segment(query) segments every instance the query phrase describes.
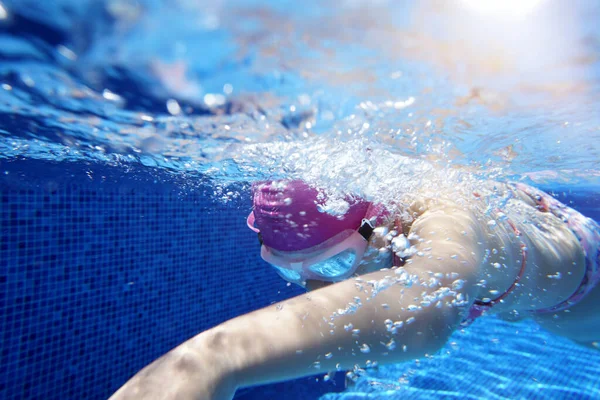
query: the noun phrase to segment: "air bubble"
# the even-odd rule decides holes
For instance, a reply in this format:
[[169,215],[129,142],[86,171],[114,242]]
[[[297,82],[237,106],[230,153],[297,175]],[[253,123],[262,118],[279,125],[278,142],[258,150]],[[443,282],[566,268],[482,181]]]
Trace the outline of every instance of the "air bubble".
[[396,237],[392,240],[391,244],[392,246],[392,250],[395,252],[401,252],[406,251],[409,247],[410,249],[410,244],[408,240],[405,236],[401,235],[401,236]]
[[390,351],[395,349],[396,348],[396,344],[394,339],[392,337],[389,342],[385,344],[385,347]]
[[551,275],[547,275],[547,277],[551,279],[560,280],[562,278],[562,274],[559,272],[555,273],[557,274]]
[[386,325],[386,330],[390,332],[393,326],[393,321],[389,319],[386,319],[384,322],[385,327]]
[[452,284],[452,289],[455,290],[459,290],[463,288],[465,281],[461,279],[457,279],[459,280],[455,280]]

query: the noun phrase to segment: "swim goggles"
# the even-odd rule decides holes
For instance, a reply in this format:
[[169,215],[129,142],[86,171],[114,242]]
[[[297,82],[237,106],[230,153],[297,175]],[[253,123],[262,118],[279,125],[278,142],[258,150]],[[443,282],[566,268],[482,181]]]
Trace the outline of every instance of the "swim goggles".
[[346,230],[339,233],[325,242],[302,251],[284,252],[270,248],[262,243],[260,232],[254,225],[254,213],[248,215],[247,224],[253,231],[257,232],[261,243],[261,257],[272,266],[283,279],[301,286],[305,285],[306,280],[316,280],[334,282],[343,280],[351,276],[358,267],[368,246],[368,242],[374,231],[374,227],[371,221],[365,217],[362,221],[360,227],[356,230]]

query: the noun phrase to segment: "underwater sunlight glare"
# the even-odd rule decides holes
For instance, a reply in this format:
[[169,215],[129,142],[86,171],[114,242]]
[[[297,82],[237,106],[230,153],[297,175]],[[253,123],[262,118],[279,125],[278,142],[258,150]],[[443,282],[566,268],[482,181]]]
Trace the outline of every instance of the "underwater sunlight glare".
[[532,13],[532,11],[541,4],[543,0],[462,0],[468,7],[483,15],[499,18],[513,19],[517,19],[525,17]]

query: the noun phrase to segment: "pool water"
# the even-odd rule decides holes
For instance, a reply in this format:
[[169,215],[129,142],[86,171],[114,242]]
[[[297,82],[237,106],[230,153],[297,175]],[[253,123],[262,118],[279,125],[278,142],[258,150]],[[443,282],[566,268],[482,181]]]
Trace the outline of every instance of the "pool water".
[[[143,366],[192,335],[235,316],[301,293],[278,278],[259,258],[257,240],[244,224],[250,205],[248,183],[270,177],[298,177],[331,189],[332,196],[349,190],[379,201],[393,201],[416,185],[433,191],[458,180],[520,180],[540,187],[600,222],[600,30],[600,5],[593,1],[534,0],[515,2],[352,0],[333,1],[177,0],[58,0],[51,2],[0,0],[0,372],[0,398],[106,398]],[[512,324],[486,317],[453,336],[444,349],[432,357],[366,371],[349,385],[341,372],[327,382],[323,375],[238,391],[237,399],[467,398],[488,399],[600,399],[600,353],[546,333],[529,320]]]

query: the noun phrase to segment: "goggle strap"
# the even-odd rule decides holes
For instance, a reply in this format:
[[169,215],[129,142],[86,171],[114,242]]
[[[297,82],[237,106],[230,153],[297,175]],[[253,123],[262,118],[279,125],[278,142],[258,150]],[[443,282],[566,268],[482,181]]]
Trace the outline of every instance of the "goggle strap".
[[365,218],[365,219],[362,220],[360,228],[358,229],[358,233],[366,240],[368,241],[373,233],[374,232],[374,228],[370,220],[369,220]]
[[374,229],[373,223],[371,221],[372,219],[376,219],[376,224],[381,222],[380,219],[383,216],[389,215],[389,213],[383,204],[377,203],[371,203],[368,208],[366,214],[361,223],[361,225],[358,230],[358,232],[364,239],[368,241],[373,233]]

